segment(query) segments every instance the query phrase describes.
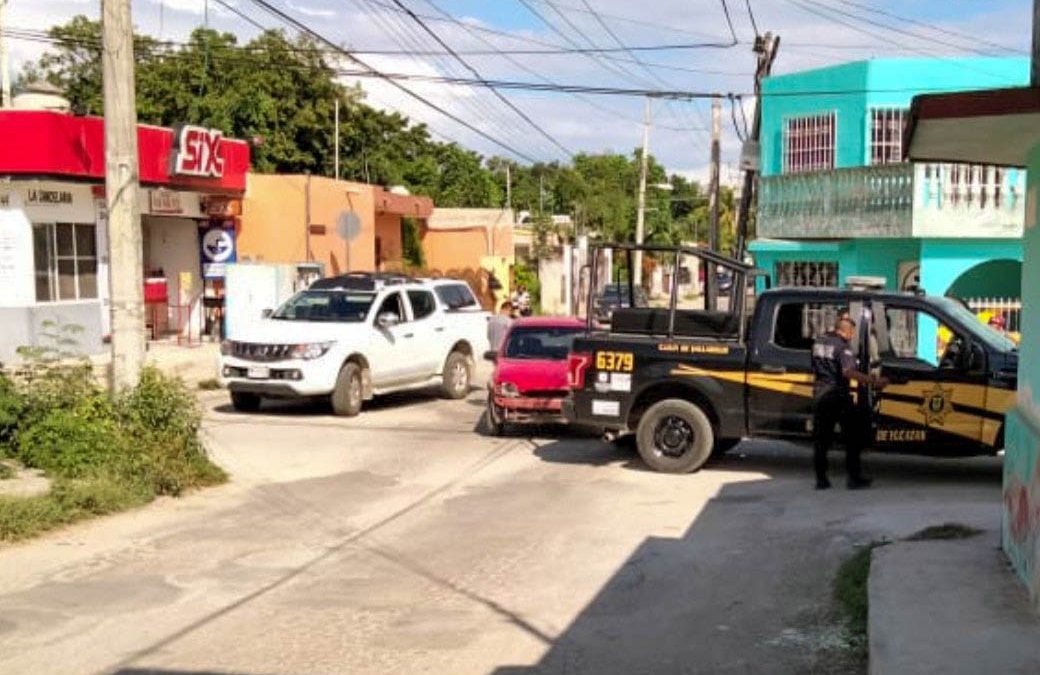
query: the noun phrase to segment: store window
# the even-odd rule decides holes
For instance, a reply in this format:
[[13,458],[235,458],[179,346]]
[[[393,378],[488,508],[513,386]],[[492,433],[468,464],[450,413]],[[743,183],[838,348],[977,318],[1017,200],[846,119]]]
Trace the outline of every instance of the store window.
[[903,163],[903,137],[906,126],[908,111],[903,108],[876,108],[871,110],[871,165]]
[[784,136],[783,173],[798,173],[833,169],[835,164],[835,148],[836,120],[834,112],[818,115],[790,118],[785,121]]
[[775,278],[777,287],[805,287],[832,288],[838,286],[838,263],[822,261],[787,261],[775,263]]
[[46,302],[68,300],[93,299],[98,297],[97,256],[95,226],[91,224],[67,223],[34,224],[33,230],[36,296],[37,302]]

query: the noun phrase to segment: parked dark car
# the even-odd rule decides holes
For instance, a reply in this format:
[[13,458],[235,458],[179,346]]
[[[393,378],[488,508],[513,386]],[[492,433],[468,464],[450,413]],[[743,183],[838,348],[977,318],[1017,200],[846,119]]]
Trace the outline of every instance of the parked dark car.
[[641,287],[635,286],[634,302],[630,301],[629,287],[627,283],[607,284],[594,301],[594,310],[597,321],[604,323],[609,322],[614,310],[621,308],[637,308],[649,306],[647,296]]

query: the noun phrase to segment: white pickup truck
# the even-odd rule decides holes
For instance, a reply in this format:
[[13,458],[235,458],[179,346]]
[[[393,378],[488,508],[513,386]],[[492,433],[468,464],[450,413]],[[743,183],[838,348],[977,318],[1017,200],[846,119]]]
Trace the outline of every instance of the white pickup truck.
[[336,415],[353,416],[361,412],[362,402],[380,394],[440,384],[444,396],[457,399],[468,395],[475,357],[488,349],[487,334],[488,313],[482,310],[468,284],[455,279],[419,280],[390,274],[353,273],[316,281],[310,288],[296,294],[273,312],[265,310],[263,319],[221,344],[220,382],[229,389],[232,405],[237,411],[250,412],[258,410],[264,398],[327,398]]

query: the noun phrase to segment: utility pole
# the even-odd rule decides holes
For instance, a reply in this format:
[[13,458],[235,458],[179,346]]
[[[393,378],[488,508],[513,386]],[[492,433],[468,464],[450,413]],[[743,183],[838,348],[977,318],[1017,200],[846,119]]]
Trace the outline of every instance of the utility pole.
[[[719,197],[720,183],[721,100],[716,96],[712,101],[711,117],[712,125],[711,157],[709,187],[709,250],[715,254],[719,249],[719,219],[720,201]],[[708,262],[705,273],[705,308],[713,311],[718,308],[718,290],[716,265]]]
[[511,193],[511,168],[510,164],[506,163],[506,205],[507,209],[512,209]]
[[[651,118],[651,98],[646,96],[644,111],[644,123],[641,156],[640,176],[635,241],[637,245],[643,244],[645,233],[645,203],[648,166],[648,152]],[[630,270],[635,286],[642,286],[642,251],[636,251],[633,260],[634,270]],[[629,302],[635,302],[633,297]]]
[[0,0],[0,107],[5,109],[10,108],[12,104],[11,93],[11,85],[9,67],[9,59],[6,33],[6,10],[7,0]]
[[130,0],[102,0],[103,47],[102,51],[106,179],[105,188],[109,235],[112,366],[112,387],[116,392],[137,385],[145,354],[145,326],[144,322],[142,238],[138,199],[139,185],[133,42]]
[[[758,154],[762,114],[761,88],[762,80],[770,74],[780,41],[780,37],[768,32],[764,35],[755,38],[754,52],[758,55],[754,87],[756,98],[751,134],[746,144]],[[733,256],[743,261],[746,251],[751,206],[753,201],[757,174],[757,156],[755,164],[746,168],[738,211],[736,251]]]
[[340,180],[340,102],[337,94],[334,106],[334,144],[335,148],[334,157],[334,174],[336,179]]

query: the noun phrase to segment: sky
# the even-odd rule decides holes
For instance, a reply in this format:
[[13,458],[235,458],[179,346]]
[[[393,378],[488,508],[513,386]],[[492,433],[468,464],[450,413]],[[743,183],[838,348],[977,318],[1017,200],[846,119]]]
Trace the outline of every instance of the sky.
[[[774,73],[779,74],[878,56],[1028,56],[1032,3],[1027,0],[723,0],[438,0],[266,0],[274,6],[335,43],[355,51],[368,65],[385,72],[472,78],[472,71],[449,56],[362,53],[366,51],[444,51],[429,33],[400,8],[408,8],[485,79],[746,95],[752,89],[755,60],[751,47],[757,29],[782,36]],[[508,148],[536,161],[568,160],[570,153],[612,151],[628,153],[640,146],[644,98],[502,90],[512,109],[483,87],[407,82],[406,86],[484,132],[498,143],[479,135],[380,80],[360,78],[369,104],[403,113],[427,125],[437,138],[456,142],[486,155],[510,155]],[[704,180],[710,155],[710,102],[652,101],[650,151],[669,171]],[[234,33],[244,42],[260,30],[217,0],[131,0],[135,29],[167,40],[183,40],[199,24]],[[7,23],[13,29],[45,29],[81,14],[97,18],[100,0],[8,0]],[[609,48],[733,43],[723,7],[729,10],[737,45],[585,54],[468,54],[476,50]],[[723,108],[723,181],[735,182],[740,146],[728,102]],[[250,0],[222,1],[264,27],[285,28],[284,24]],[[38,57],[46,45],[9,39],[13,70]],[[754,98],[746,97],[741,104],[750,115]]]

